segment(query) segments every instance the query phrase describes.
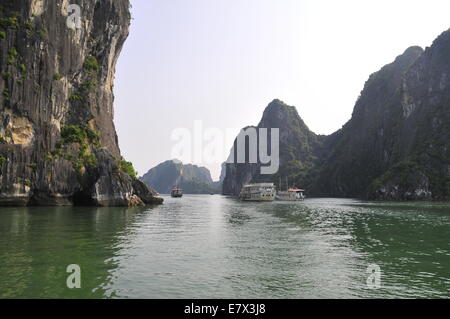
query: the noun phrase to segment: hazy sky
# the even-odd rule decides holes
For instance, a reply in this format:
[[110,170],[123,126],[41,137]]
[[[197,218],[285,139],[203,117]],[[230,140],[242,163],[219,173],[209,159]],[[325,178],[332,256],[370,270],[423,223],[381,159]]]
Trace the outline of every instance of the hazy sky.
[[[175,142],[170,138],[176,128],[185,128],[193,131],[194,121],[201,120],[204,128],[215,128],[224,132],[231,129],[236,136],[239,128],[258,123],[267,104],[276,98],[296,107],[300,115],[312,131],[322,134],[329,134],[340,128],[350,117],[355,102],[369,75],[388,63],[412,45],[429,46],[439,34],[450,27],[450,0],[379,0],[375,1],[351,0],[133,0],[131,32],[119,59],[115,84],[115,121],[122,153],[126,159],[132,161],[141,175],[160,162],[170,159]],[[214,179],[220,175],[220,163],[199,163],[210,169]]]

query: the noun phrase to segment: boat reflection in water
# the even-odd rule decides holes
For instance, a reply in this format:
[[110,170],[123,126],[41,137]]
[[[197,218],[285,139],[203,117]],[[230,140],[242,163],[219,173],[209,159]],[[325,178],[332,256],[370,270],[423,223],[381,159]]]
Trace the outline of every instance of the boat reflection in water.
[[239,198],[243,201],[252,201],[259,202],[274,201],[276,192],[275,187],[273,183],[258,183],[254,184],[248,184],[243,186],[240,193]]

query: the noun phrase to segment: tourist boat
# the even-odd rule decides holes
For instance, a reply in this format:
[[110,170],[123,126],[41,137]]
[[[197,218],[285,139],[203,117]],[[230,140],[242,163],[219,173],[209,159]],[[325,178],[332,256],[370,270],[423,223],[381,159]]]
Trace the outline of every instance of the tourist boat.
[[282,191],[281,184],[281,178],[280,176],[279,189],[276,193],[276,197],[275,195],[276,200],[281,201],[303,201],[305,197],[304,194],[304,189],[295,188],[290,188],[289,185],[288,177],[286,177],[286,191]]
[[305,189],[294,188],[290,188],[286,191],[278,191],[276,194],[276,200],[283,201],[303,201],[305,198],[304,193]]
[[274,201],[276,192],[275,187],[273,183],[257,183],[255,184],[248,184],[243,186],[240,192],[239,197],[242,201],[252,201],[259,202],[270,201]]
[[179,187],[174,187],[171,191],[171,197],[176,198],[181,198],[183,195],[182,189],[178,188]]

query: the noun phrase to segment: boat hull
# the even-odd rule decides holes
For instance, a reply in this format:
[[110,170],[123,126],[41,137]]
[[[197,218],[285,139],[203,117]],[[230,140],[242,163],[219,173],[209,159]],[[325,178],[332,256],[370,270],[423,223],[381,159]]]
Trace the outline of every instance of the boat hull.
[[300,193],[296,192],[288,191],[278,191],[275,197],[277,201],[304,201],[304,195]]
[[274,201],[274,198],[248,198],[240,197],[241,202],[242,201],[253,202],[270,202]]
[[299,199],[287,198],[276,196],[276,201],[283,201],[296,202],[300,202],[305,200],[303,199]]

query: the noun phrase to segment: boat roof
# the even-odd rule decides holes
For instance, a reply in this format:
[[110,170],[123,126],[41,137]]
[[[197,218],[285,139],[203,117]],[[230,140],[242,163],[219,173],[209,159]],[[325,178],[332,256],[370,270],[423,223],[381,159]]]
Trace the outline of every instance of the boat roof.
[[304,189],[294,188],[290,188],[289,191],[298,192],[304,192],[305,190]]

